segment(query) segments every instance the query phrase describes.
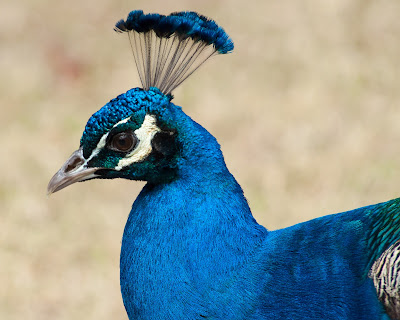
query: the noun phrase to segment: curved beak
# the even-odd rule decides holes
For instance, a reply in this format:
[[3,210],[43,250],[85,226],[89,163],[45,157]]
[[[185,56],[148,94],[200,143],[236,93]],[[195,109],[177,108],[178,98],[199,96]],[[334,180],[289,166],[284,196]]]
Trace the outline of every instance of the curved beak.
[[93,178],[99,176],[94,173],[101,168],[87,168],[87,160],[83,156],[83,152],[81,148],[73,153],[60,169],[51,179],[48,185],[47,190],[47,194],[49,195],[58,191],[76,182],[82,181]]

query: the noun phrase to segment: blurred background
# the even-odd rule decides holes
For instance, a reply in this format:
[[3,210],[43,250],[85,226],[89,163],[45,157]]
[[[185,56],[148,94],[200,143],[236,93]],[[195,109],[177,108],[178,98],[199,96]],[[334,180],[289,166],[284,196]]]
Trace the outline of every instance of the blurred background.
[[119,288],[119,250],[124,225],[132,203],[144,183],[127,181],[92,181],[74,185],[50,197],[46,197],[46,186],[51,177],[77,147],[87,118],[113,97],[139,84],[127,37],[113,32],[114,23],[135,9],[166,14],[174,11],[193,10],[215,19],[235,41],[235,52],[226,56],[218,56],[210,60],[174,92],[174,102],[217,137],[222,147],[228,166],[243,188],[257,220],[270,229],[280,228],[320,216],[388,200],[400,196],[400,18],[400,2],[396,0],[258,1],[102,0],[73,1],[22,0],[0,2],[0,143],[2,151],[0,159],[0,319],[126,319]]

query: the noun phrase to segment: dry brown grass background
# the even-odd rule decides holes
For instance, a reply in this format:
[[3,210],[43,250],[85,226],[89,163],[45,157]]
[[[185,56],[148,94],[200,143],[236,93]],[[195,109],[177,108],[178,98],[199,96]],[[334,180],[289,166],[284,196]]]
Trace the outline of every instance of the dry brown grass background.
[[125,221],[132,202],[143,184],[126,181],[93,181],[74,185],[47,199],[45,190],[49,179],[79,144],[80,135],[89,116],[117,94],[139,85],[127,38],[112,31],[114,23],[133,9],[164,13],[180,10],[195,10],[213,18],[232,36],[236,46],[234,53],[212,59],[175,92],[175,103],[215,135],[221,144],[229,168],[241,184],[258,221],[273,230],[316,217],[386,200],[399,196],[400,162],[400,67],[400,2],[396,0],[256,1],[139,1],[117,0],[58,2],[46,0],[1,1],[0,8],[0,68],[2,75],[0,82],[0,137],[2,153],[0,160],[0,319],[126,319],[119,290],[119,247]]

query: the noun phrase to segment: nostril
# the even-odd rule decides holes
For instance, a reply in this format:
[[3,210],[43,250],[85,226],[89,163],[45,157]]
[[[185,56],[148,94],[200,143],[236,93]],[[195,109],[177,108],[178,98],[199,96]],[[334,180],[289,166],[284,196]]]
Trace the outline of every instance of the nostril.
[[69,163],[68,163],[66,167],[65,172],[69,172],[75,169],[79,166],[83,164],[84,162],[84,160],[80,158],[72,158]]

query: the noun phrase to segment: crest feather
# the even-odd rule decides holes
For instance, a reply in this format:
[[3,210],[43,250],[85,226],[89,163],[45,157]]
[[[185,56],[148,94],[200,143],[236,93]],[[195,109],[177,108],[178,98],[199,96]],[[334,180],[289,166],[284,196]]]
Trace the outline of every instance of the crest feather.
[[225,54],[231,52],[234,46],[232,41],[222,28],[212,20],[195,12],[176,12],[167,16],[158,14],[145,14],[140,10],[129,12],[128,19],[117,21],[114,31],[128,33],[138,72],[143,87],[146,91],[151,87],[156,87],[163,93],[168,95],[210,57],[216,54]]

